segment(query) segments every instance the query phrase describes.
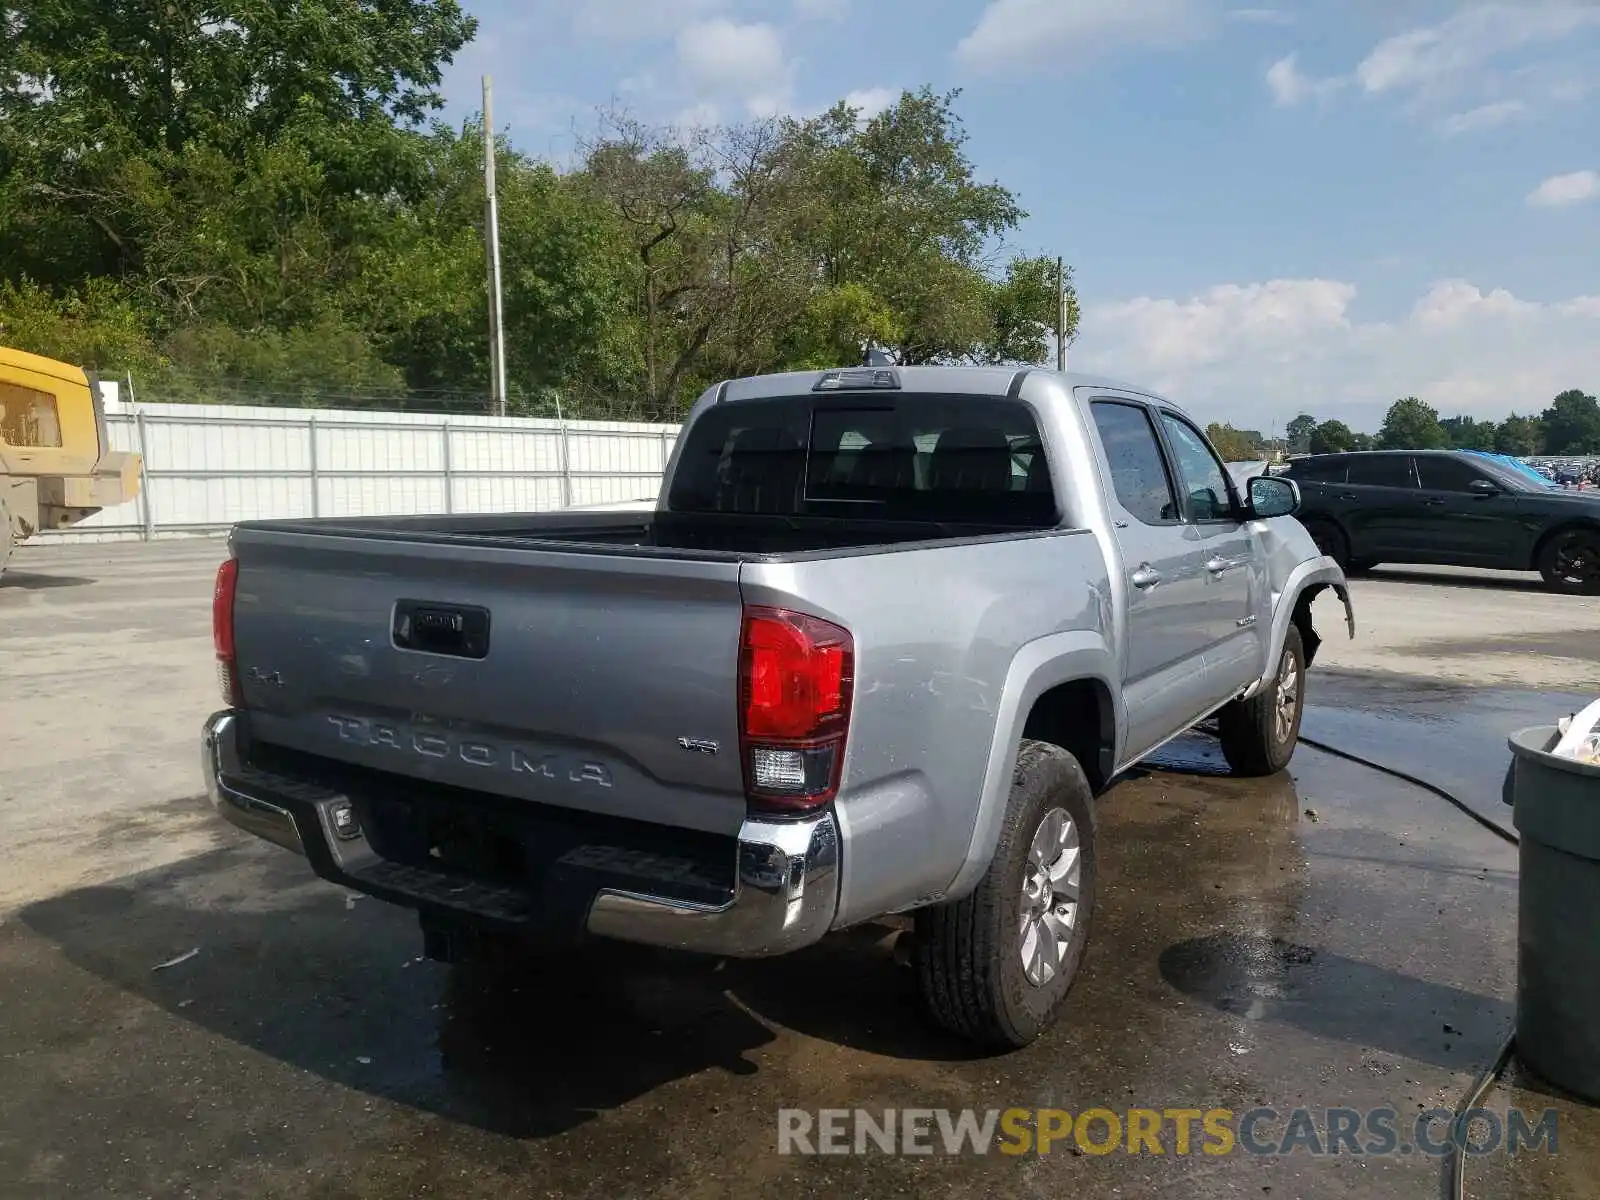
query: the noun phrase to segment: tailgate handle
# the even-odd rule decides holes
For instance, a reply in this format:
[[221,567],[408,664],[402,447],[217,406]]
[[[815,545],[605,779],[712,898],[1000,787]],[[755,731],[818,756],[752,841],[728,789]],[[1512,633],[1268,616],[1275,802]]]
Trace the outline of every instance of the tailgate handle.
[[480,607],[441,604],[412,600],[400,600],[395,605],[392,633],[395,646],[400,649],[480,660],[486,657],[489,645],[490,615],[488,610]]

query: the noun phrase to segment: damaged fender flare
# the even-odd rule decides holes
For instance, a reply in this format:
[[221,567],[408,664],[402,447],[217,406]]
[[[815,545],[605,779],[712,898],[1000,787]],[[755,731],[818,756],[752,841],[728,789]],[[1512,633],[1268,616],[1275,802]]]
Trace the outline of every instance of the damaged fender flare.
[[1291,622],[1299,625],[1305,650],[1306,666],[1310,666],[1322,641],[1311,624],[1310,607],[1316,596],[1331,586],[1345,607],[1348,636],[1353,639],[1355,635],[1355,617],[1344,573],[1331,556],[1321,556],[1303,562],[1294,569],[1285,581],[1283,589],[1273,595],[1269,650],[1263,675],[1242,696],[1249,699],[1273,681]]

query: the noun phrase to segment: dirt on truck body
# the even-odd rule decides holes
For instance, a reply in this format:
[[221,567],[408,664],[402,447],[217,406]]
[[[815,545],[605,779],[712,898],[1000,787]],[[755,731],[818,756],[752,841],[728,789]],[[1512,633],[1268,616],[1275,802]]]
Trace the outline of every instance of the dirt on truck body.
[[17,544],[41,530],[69,527],[108,507],[134,499],[140,486],[141,463],[138,455],[110,449],[99,383],[79,367],[0,345],[0,573]]

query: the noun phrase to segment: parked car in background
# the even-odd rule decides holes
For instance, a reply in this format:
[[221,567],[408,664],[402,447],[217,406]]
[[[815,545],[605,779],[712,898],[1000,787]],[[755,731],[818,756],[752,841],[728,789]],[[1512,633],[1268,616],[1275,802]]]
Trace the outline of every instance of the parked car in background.
[[884,914],[913,914],[918,972],[928,1010],[947,1028],[990,1047],[1031,1041],[1059,1009],[1083,956],[1095,902],[1095,794],[1154,749],[1214,714],[1225,759],[1240,774],[1276,773],[1293,754],[1317,638],[1311,602],[1331,587],[1355,632],[1343,575],[1292,517],[1299,496],[1292,481],[1259,477],[1237,487],[1196,423],[1175,405],[1139,389],[1049,371],[912,367],[817,371],[731,380],[706,392],[686,421],[654,509],[242,522],[218,575],[213,618],[225,705],[203,731],[208,790],[227,820],[304,856],[325,879],[420,912],[427,954],[452,960],[487,931],[546,945],[594,936],[742,958],[785,953]]
[[1286,475],[1300,486],[1303,503],[1298,516],[1322,550],[1353,574],[1382,563],[1443,565],[1538,571],[1552,591],[1590,595],[1600,594],[1600,494],[1557,489],[1492,456],[1468,451],[1371,451],[1306,456],[1290,462]]

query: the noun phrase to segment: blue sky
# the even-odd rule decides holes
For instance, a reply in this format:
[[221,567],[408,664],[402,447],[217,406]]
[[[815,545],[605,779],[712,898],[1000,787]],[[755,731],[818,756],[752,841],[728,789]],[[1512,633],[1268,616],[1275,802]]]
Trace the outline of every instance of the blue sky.
[[598,106],[617,102],[647,121],[695,123],[817,111],[847,95],[870,111],[907,87],[956,88],[978,173],[1013,188],[1031,215],[1014,240],[1020,250],[1062,253],[1074,267],[1085,316],[1071,365],[1157,386],[1207,418],[1270,429],[1302,409],[1371,430],[1395,396],[1417,393],[1445,412],[1494,416],[1542,408],[1559,389],[1600,386],[1600,0],[1526,0],[1505,4],[1409,0],[1306,0],[1246,7],[1252,0],[751,0],[466,0],[481,29],[447,74],[448,119],[478,111],[480,74],[494,75],[496,121],[522,149],[566,163]]

